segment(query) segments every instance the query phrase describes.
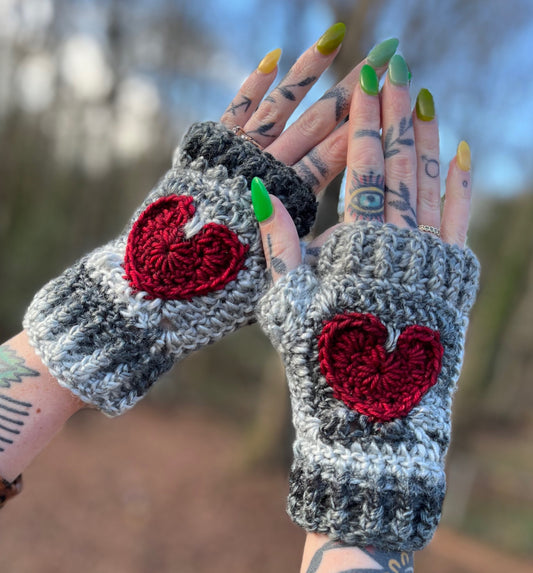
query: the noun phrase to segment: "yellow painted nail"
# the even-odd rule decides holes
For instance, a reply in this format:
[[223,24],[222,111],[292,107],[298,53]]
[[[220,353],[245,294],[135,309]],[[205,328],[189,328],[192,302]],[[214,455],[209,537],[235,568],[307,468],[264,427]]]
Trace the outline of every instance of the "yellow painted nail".
[[470,148],[467,142],[463,140],[459,144],[457,150],[457,164],[460,169],[465,172],[470,171],[471,167],[471,153]]
[[280,47],[276,49],[271,51],[262,59],[257,68],[258,71],[264,74],[268,74],[274,71],[280,59],[282,51]]
[[340,22],[331,26],[318,40],[316,46],[317,50],[323,55],[328,55],[337,49],[344,39],[346,28],[344,23]]

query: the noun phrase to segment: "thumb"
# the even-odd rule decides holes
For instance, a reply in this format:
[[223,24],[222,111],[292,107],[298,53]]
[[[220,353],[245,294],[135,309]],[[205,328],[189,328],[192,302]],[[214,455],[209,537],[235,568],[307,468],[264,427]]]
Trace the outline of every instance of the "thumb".
[[299,266],[301,262],[301,252],[299,239],[295,225],[283,204],[277,197],[269,195],[261,179],[256,176],[252,181],[251,185],[252,203],[255,215],[259,223],[267,269],[271,276],[274,283],[283,275]]

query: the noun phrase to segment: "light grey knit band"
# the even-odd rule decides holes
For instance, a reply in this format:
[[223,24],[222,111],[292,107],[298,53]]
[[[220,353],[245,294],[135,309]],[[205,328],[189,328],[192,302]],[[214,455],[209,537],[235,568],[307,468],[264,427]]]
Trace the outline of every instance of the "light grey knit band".
[[[187,154],[177,151],[175,164],[149,195],[118,239],[92,252],[47,285],[36,295],[25,315],[24,324],[31,344],[58,381],[83,400],[110,415],[120,414],[137,402],[159,376],[185,355],[220,338],[255,319],[255,306],[266,285],[264,260],[257,221],[253,213],[248,181],[234,166],[237,157],[244,165],[248,160],[249,145],[221,126],[198,124],[186,136],[183,144],[188,150]],[[295,172],[250,146],[254,165],[263,162],[276,171],[279,185],[285,180],[294,182]],[[224,158],[192,154],[194,147],[201,154],[217,145],[217,137],[226,141]],[[312,192],[301,187],[300,192],[309,194],[308,206],[316,203]],[[307,219],[312,209],[302,219],[302,231],[312,223]],[[228,145],[234,155],[227,155]]]
[[448,245],[430,234],[373,223],[342,224],[322,247],[316,266],[303,265],[286,275],[267,292],[258,305],[258,321],[284,359],[291,396],[296,435],[288,507],[291,518],[308,531],[325,533],[334,539],[361,546],[372,545],[387,551],[420,550],[431,538],[438,523],[445,490],[444,458],[449,444],[451,398],[460,372],[468,314],[476,296],[479,266],[471,251]]

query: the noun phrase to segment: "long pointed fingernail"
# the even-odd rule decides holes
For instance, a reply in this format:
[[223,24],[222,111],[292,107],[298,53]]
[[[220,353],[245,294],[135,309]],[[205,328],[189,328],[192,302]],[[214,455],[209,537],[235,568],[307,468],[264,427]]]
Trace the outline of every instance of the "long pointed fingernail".
[[459,144],[457,150],[457,165],[461,170],[466,172],[470,171],[471,167],[471,153],[470,148],[467,142],[463,140]]
[[329,55],[338,48],[344,39],[346,28],[344,23],[340,22],[331,26],[318,40],[316,46],[317,50],[323,55]]
[[261,179],[257,177],[253,177],[251,184],[251,194],[253,210],[258,221],[260,223],[268,219],[273,213],[273,206],[267,190]]
[[377,96],[379,92],[379,83],[376,72],[372,66],[366,64],[361,68],[360,77],[360,85],[363,91],[369,95]]
[[397,86],[404,86],[408,85],[410,79],[409,76],[409,69],[404,58],[400,54],[395,54],[391,59],[389,63],[388,72],[391,83]]
[[258,71],[264,74],[268,74],[274,71],[280,59],[282,51],[280,47],[270,52],[262,59],[257,68]]
[[434,100],[432,95],[430,91],[424,88],[419,91],[416,102],[416,108],[415,106],[417,117],[421,120],[427,122],[432,121],[435,117],[435,113]]
[[366,59],[367,59],[368,64],[376,68],[382,67],[387,64],[398,48],[399,42],[398,38],[390,38],[376,45],[368,54]]

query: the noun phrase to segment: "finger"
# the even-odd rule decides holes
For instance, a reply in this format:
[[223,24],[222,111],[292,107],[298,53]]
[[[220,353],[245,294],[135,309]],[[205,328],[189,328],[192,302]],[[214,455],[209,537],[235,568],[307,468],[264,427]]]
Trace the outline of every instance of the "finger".
[[[339,123],[344,120],[348,113],[354,89],[358,82],[362,66],[366,64],[372,65],[379,78],[385,72],[388,62],[395,52],[399,43],[396,38],[391,38],[375,46],[363,61],[356,66],[344,79],[328,91],[315,103],[307,110],[267,148],[269,152],[281,161],[289,165],[293,165],[325,138],[330,135]],[[346,147],[342,159],[344,165],[346,158]]]
[[316,195],[322,190],[345,168],[347,154],[349,127],[348,123],[345,123],[334,131],[326,138],[316,146],[305,156],[293,166],[294,169],[300,177]]
[[351,104],[350,111],[345,198],[345,209],[344,220],[349,223],[358,220],[369,220],[383,222],[384,218],[384,162],[380,136],[380,114],[379,81],[375,71],[370,65],[366,65],[361,68],[360,79],[360,85],[355,89]]
[[341,23],[337,23],[329,28],[313,46],[303,53],[280,83],[262,103],[246,124],[244,130],[266,149],[283,130],[286,122],[292,113],[323,72],[327,69],[337,54],[345,32],[345,26]]
[[417,206],[416,211],[418,224],[440,228],[440,176],[438,123],[435,113],[434,103],[432,95],[427,89],[421,89],[417,97],[413,118],[414,135],[417,161]]
[[256,177],[252,181],[251,189],[254,212],[259,223],[266,263],[267,272],[274,283],[289,271],[298,267],[301,262],[301,253],[299,239],[296,228],[289,214],[279,199],[274,196],[270,196],[261,180]]
[[256,70],[245,80],[237,94],[221,117],[221,122],[229,128],[245,125],[252,114],[256,110],[268,89],[275,79],[278,69],[278,63],[281,56],[281,49],[278,48],[268,53],[259,64]]
[[471,165],[470,148],[466,142],[462,141],[458,147],[456,156],[451,162],[446,181],[446,192],[441,225],[441,237],[444,242],[457,245],[461,247],[465,246],[470,215],[471,197]]
[[385,160],[385,221],[401,227],[417,228],[416,206],[416,156],[409,90],[409,71],[406,63],[402,56],[396,54],[390,60],[387,77],[384,84],[382,93],[383,152]]

